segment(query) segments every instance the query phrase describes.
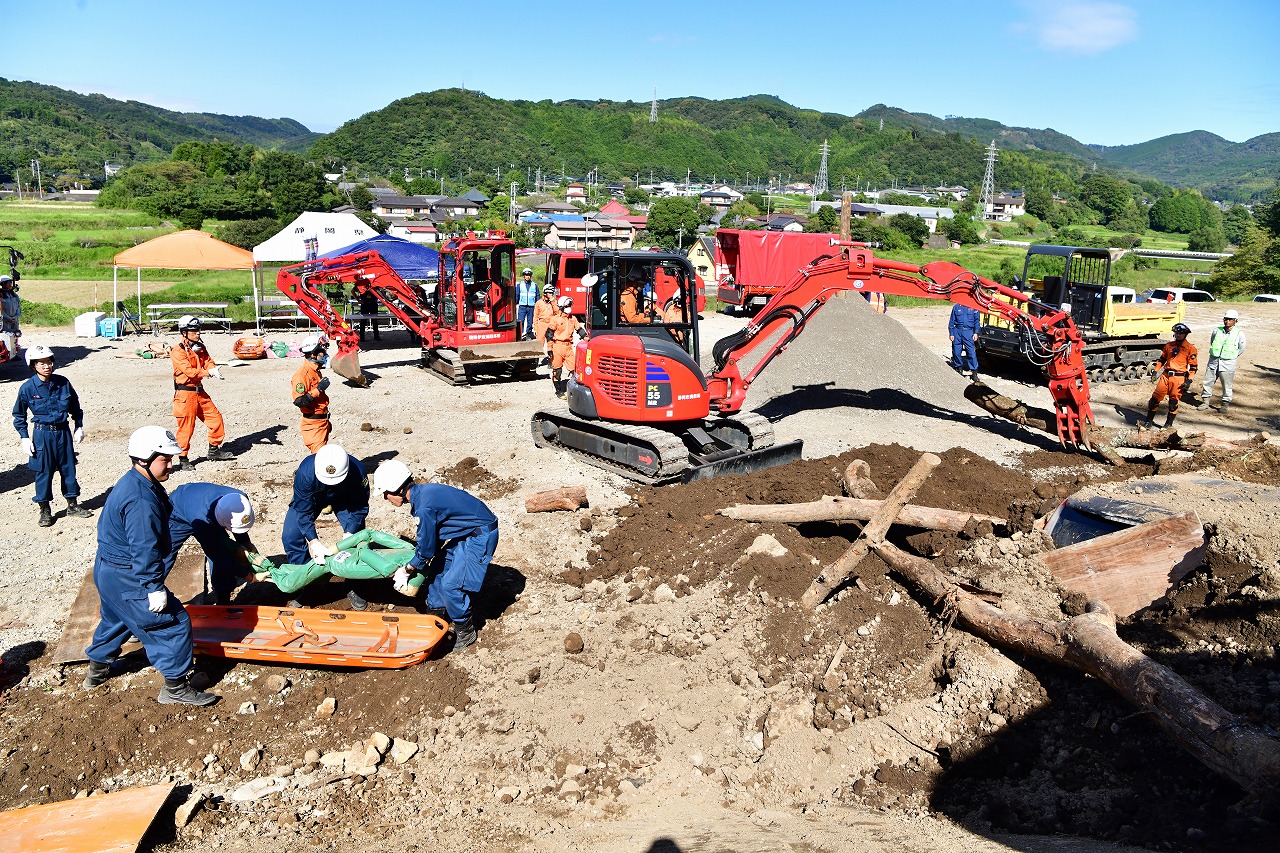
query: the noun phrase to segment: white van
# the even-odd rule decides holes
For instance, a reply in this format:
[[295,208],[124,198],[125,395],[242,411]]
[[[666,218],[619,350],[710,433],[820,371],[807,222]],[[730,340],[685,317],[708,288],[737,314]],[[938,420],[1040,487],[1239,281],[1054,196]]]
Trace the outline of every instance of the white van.
[[1115,304],[1129,304],[1137,301],[1137,295],[1135,290],[1131,288],[1119,286],[1108,286],[1106,290],[1109,303]]
[[1206,291],[1191,288],[1171,287],[1169,288],[1157,288],[1150,291],[1147,301],[1154,302],[1214,302],[1218,300]]
[[1259,294],[1254,296],[1252,301],[1257,302],[1280,302],[1280,295],[1270,294]]

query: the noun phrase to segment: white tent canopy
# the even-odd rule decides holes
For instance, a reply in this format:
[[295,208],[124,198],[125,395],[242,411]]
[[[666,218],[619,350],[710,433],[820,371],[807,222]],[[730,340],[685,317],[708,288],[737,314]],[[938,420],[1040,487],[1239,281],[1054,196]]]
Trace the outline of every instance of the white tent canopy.
[[[301,262],[374,236],[377,232],[351,213],[304,212],[281,231],[253,249],[253,259],[259,263],[288,263]],[[307,241],[313,239],[317,242],[312,251],[308,252]]]

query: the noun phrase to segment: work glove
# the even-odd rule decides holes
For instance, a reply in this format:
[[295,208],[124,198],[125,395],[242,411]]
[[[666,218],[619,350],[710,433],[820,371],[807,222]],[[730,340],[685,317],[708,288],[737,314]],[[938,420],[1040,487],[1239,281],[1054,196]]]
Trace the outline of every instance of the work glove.
[[318,539],[313,539],[308,542],[308,552],[313,561],[319,563],[323,563],[326,557],[331,556],[334,552]]
[[21,447],[28,456],[34,456],[35,454],[34,442],[29,438],[21,438]]
[[77,445],[83,441],[85,433],[83,427],[76,427],[72,433],[73,442]]
[[168,598],[168,589],[162,589],[148,593],[148,611],[155,613],[159,613],[163,611],[166,605]]
[[393,586],[396,592],[403,594],[409,594],[411,590],[409,583],[409,575],[408,570],[404,567],[397,569],[393,576]]
[[210,370],[208,375],[213,378],[220,380],[224,379],[218,367],[215,367]]
[[330,377],[324,377],[318,384],[317,388],[321,391],[325,391],[330,386],[331,382]]

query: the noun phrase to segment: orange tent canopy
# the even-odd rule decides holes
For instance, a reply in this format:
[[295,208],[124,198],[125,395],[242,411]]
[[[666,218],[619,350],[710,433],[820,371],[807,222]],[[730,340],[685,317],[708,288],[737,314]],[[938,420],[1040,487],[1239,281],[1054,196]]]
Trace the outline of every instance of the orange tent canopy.
[[256,265],[251,252],[218,240],[206,233],[198,230],[184,230],[153,239],[121,252],[114,256],[114,264],[118,266],[144,268],[222,270],[252,270]]

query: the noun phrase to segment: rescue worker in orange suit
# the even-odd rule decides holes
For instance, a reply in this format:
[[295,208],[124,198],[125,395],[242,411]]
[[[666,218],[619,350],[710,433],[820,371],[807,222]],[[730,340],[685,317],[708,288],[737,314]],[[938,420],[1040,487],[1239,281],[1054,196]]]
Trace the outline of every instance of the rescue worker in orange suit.
[[[683,295],[678,291],[669,298],[663,308],[662,319],[669,327],[673,324],[684,324],[688,322],[684,315]],[[683,346],[685,339],[685,332],[679,329],[668,328],[668,332],[677,343]]]
[[299,408],[301,415],[300,429],[303,443],[312,455],[328,442],[331,432],[328,390],[330,378],[321,376],[321,370],[328,362],[328,339],[323,336],[310,336],[305,338],[299,348],[304,358],[303,363],[293,375],[291,381],[293,404]]
[[552,378],[556,396],[563,399],[566,393],[568,379],[562,377],[563,373],[572,373],[575,366],[575,333],[585,336],[585,328],[570,312],[572,304],[572,297],[562,295],[557,301],[559,312],[549,323],[544,337],[551,347],[551,358]]
[[204,389],[203,382],[206,378],[224,379],[221,372],[201,339],[201,323],[199,318],[189,315],[185,315],[179,319],[177,327],[182,340],[170,352],[174,385],[173,411],[177,423],[176,438],[181,451],[174,466],[176,470],[190,470],[195,467],[189,460],[189,449],[197,420],[205,422],[208,433],[209,450],[206,457],[211,461],[223,461],[233,459],[233,454],[221,447],[224,439],[224,421],[220,412]]
[[533,332],[535,340],[542,341],[549,358],[550,346],[546,343],[545,334],[549,323],[558,313],[555,296],[557,290],[553,284],[548,283],[543,287],[542,298],[535,304],[533,318]]
[[1174,340],[1164,346],[1160,357],[1156,364],[1157,383],[1148,404],[1146,424],[1152,426],[1160,401],[1169,396],[1167,419],[1164,424],[1165,429],[1171,428],[1175,421],[1181,399],[1196,373],[1198,368],[1198,351],[1187,339],[1190,329],[1186,324],[1178,323],[1173,326]]
[[645,308],[645,300],[643,284],[643,275],[639,268],[631,270],[627,275],[625,283],[619,298],[619,318],[621,322],[631,324],[646,324],[652,322]]

